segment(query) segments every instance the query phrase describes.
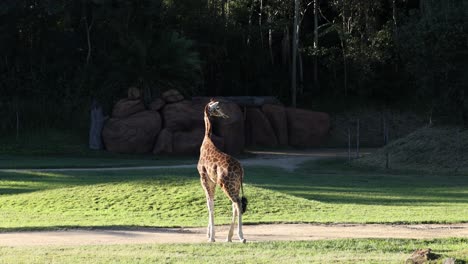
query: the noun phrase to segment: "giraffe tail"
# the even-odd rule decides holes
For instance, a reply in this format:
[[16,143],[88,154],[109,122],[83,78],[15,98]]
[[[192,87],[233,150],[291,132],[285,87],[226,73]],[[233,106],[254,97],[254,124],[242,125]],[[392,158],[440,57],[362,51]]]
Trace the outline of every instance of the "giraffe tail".
[[241,199],[242,213],[242,214],[246,212],[247,208],[248,202],[247,198],[243,196]]
[[241,187],[242,197],[240,203],[241,201],[242,213],[242,214],[246,212],[247,208],[248,202],[247,198],[244,196],[243,185],[243,178],[241,178]]

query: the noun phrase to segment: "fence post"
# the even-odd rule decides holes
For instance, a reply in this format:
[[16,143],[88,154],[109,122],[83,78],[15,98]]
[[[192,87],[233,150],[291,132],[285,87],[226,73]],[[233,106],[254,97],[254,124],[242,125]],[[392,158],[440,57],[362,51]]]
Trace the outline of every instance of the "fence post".
[[348,161],[350,164],[351,160],[351,134],[350,123],[348,120],[348,127],[347,131],[348,135]]
[[[389,137],[389,131],[387,121],[387,115],[385,111],[384,113],[384,146],[387,146]],[[389,155],[388,150],[389,149],[385,148],[385,152],[386,162],[385,168],[388,169],[389,167]]]
[[19,125],[20,127],[19,122],[19,111],[17,108],[16,115],[16,141],[19,141]]
[[103,149],[102,134],[101,136],[102,131],[106,118],[103,113],[103,110],[100,104],[94,99],[93,100],[90,113],[91,115],[90,121],[89,138],[89,148],[95,150],[99,150]]
[[358,117],[357,121],[356,136],[356,158],[359,158],[359,154],[360,140],[360,120]]

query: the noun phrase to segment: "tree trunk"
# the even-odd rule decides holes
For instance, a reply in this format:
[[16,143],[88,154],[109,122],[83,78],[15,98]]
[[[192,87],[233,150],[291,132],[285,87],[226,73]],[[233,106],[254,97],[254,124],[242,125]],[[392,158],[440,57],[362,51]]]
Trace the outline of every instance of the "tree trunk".
[[221,5],[221,9],[222,17],[224,21],[225,23],[226,21],[226,8],[225,10],[226,4],[226,0],[222,0]]
[[344,44],[342,44],[342,48],[343,64],[344,78],[343,76],[344,92],[346,97],[348,94],[348,86],[347,88],[348,80],[347,82],[348,77],[347,74],[348,76],[347,62],[346,57],[345,48]]
[[348,93],[347,81],[348,77],[347,78],[348,72],[347,67],[346,52],[346,48],[345,37],[347,32],[346,19],[346,7],[345,0],[342,0],[342,33],[340,37],[340,41],[342,49],[343,64],[344,76],[343,80],[344,84],[344,92],[346,97]]
[[282,47],[282,60],[283,64],[290,66],[291,64],[291,58],[290,53],[291,49],[290,47],[289,30],[286,26],[283,32]]
[[298,42],[299,26],[298,22],[299,14],[299,0],[295,0],[294,20],[293,27],[293,34],[292,55],[292,66],[291,91],[292,103],[292,107],[296,107],[296,95],[297,97],[296,91],[297,87],[296,89],[297,82],[296,84],[297,66],[297,54]]
[[252,17],[254,9],[255,0],[252,0],[251,3],[250,11],[249,11],[248,28],[248,32],[247,41],[247,46],[251,45],[250,44],[251,35],[252,21]]
[[88,48],[87,52],[86,61],[86,65],[89,65],[91,57],[92,50],[91,35],[90,37],[91,32],[94,22],[94,18],[91,14],[91,22],[88,22],[89,20],[88,16],[89,12],[89,5],[88,5],[84,2],[83,1],[82,18],[84,20],[86,33],[87,48]]
[[395,37],[397,33],[397,13],[396,4],[396,0],[392,0],[392,17],[393,21],[394,31]]
[[259,24],[260,40],[262,49],[263,49],[264,43],[263,44],[263,39],[262,22],[263,5],[263,0],[260,0],[260,4],[259,17]]
[[226,8],[225,6],[226,12],[225,10],[226,14],[226,19],[225,17],[226,21],[226,25],[228,20],[229,20],[230,12],[230,0],[226,0]]
[[299,67],[299,83],[298,92],[299,94],[303,94],[304,88],[303,68],[303,64],[302,55],[300,51],[298,51]]
[[318,79],[318,54],[317,56],[318,48],[318,0],[314,0],[314,36],[313,47],[315,52],[314,57],[314,83],[315,89],[318,89],[319,84]]
[[268,25],[268,34],[269,52],[270,56],[271,64],[274,65],[274,58],[272,44],[273,44],[272,35],[272,27],[271,29],[272,20],[270,11],[268,11],[268,19],[267,17]]
[[[393,41],[395,46],[397,46],[398,42],[398,32],[397,19],[397,15],[396,0],[392,0],[392,10],[393,28]],[[398,62],[394,62],[394,68],[396,74],[399,71]],[[398,54],[397,57],[398,59]]]

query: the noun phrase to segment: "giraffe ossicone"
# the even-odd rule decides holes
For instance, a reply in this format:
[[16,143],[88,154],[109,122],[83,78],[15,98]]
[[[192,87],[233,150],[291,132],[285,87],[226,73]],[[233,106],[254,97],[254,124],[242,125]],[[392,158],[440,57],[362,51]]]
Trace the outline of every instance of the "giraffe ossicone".
[[207,232],[209,242],[215,242],[214,217],[214,195],[216,186],[219,185],[223,191],[232,203],[232,220],[226,241],[231,242],[234,231],[235,224],[237,219],[237,227],[238,237],[241,242],[245,244],[246,240],[243,236],[242,227],[242,215],[245,211],[247,206],[247,199],[239,195],[243,188],[243,180],[244,172],[240,162],[231,156],[219,150],[213,143],[211,139],[212,128],[210,118],[213,117],[230,118],[223,112],[219,102],[212,99],[205,107],[204,111],[205,131],[205,135],[200,150],[200,155],[197,168],[200,175],[201,184],[205,192],[209,216]]

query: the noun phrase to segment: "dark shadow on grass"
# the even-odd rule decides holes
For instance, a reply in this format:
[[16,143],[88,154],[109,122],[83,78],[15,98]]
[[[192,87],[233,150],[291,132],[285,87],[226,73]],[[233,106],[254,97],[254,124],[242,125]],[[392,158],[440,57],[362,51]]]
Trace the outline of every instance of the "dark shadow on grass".
[[293,172],[270,168],[253,168],[248,171],[246,182],[256,186],[311,200],[329,203],[404,206],[417,204],[421,206],[439,205],[443,203],[468,203],[468,176],[461,175],[413,173],[392,171],[385,172],[362,168],[351,168],[339,160],[312,162]]
[[[340,160],[333,160],[307,163],[298,170],[291,172],[275,168],[259,168],[252,167],[246,168],[245,183],[306,199],[329,203],[377,205],[413,205],[426,206],[439,205],[443,203],[468,203],[468,176],[458,175],[447,175],[395,172],[385,172],[368,169],[360,169],[350,168]],[[98,184],[128,182],[148,181],[156,185],[173,184],[182,183],[188,181],[198,180],[198,175],[195,169],[157,169],[159,170],[120,171],[56,172],[52,173],[27,171],[5,172],[0,172],[0,195],[10,195],[51,189]],[[244,190],[247,195],[251,195],[247,186]]]

